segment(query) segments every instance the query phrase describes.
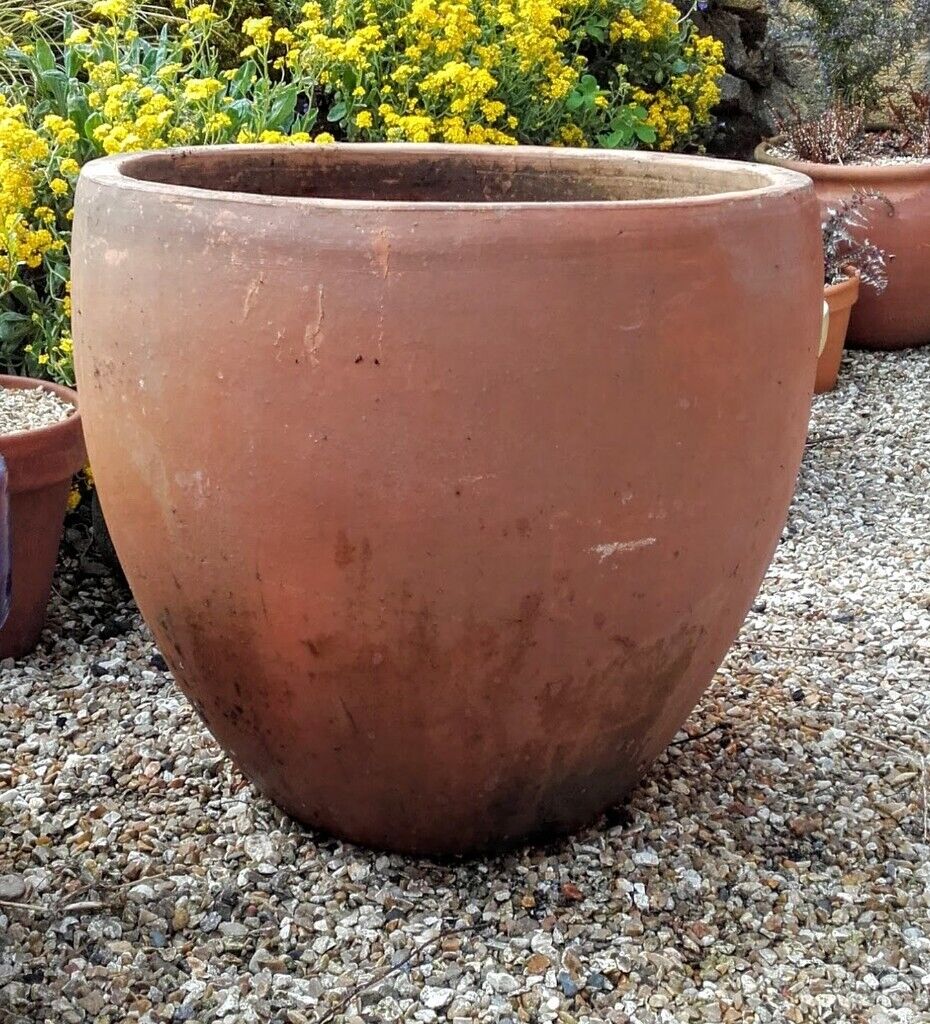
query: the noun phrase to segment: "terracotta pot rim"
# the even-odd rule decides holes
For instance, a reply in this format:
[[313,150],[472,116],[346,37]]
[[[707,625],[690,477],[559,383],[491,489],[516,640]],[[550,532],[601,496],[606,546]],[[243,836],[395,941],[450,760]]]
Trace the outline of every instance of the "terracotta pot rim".
[[849,267],[849,276],[845,279],[832,285],[825,285],[824,296],[832,311],[854,305],[858,299],[861,283],[861,278],[855,269]]
[[[175,148],[116,155],[92,161],[82,168],[81,178],[103,186],[153,194],[167,200],[231,203],[244,205],[347,210],[428,212],[433,211],[509,211],[622,208],[641,210],[674,207],[697,207],[748,202],[804,190],[808,182],[792,168],[768,164],[754,164],[693,155],[554,147],[392,143],[336,143],[324,145],[312,144],[294,145],[233,145]],[[143,168],[195,158],[222,161],[233,152],[239,161],[257,157],[293,159],[300,154],[322,160],[366,162],[383,169],[386,151],[396,164],[432,159],[438,166],[448,165],[450,158],[465,164],[481,163],[511,174],[519,162],[557,172],[573,165],[601,171],[611,164],[637,168],[664,166],[686,178],[689,170],[702,178],[731,179],[733,187],[703,193],[699,191],[669,197],[630,199],[544,199],[539,201],[517,200],[409,200],[403,199],[278,195],[168,183],[139,176]]]
[[74,412],[58,422],[43,427],[7,434],[0,434],[0,450],[3,454],[12,453],[21,445],[34,445],[37,440],[47,439],[53,444],[57,435],[63,436],[72,432],[74,422],[80,422],[77,392],[70,388],[51,382],[23,376],[9,375],[0,375],[0,388],[25,390],[30,389],[44,389],[52,392],[73,406]]
[[779,157],[770,152],[771,146],[779,142],[779,136],[772,139],[763,141],[756,149],[754,155],[756,162],[770,166],[776,166],[822,180],[873,182],[877,179],[886,182],[930,179],[930,158],[916,163],[877,164],[855,163],[842,165],[838,164],[822,164]]
[[62,385],[21,376],[0,375],[0,387],[25,389],[32,388],[45,388],[73,406],[75,411],[59,422],[43,427],[0,436],[0,453],[7,462],[11,494],[38,489],[71,478],[86,462],[81,415],[76,391]]

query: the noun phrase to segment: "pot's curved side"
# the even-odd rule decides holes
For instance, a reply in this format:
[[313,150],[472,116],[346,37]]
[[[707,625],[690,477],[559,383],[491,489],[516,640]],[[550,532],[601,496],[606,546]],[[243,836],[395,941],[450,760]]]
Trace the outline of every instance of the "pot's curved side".
[[829,320],[826,342],[817,362],[815,393],[822,394],[831,391],[835,388],[842,359],[851,314],[860,294],[860,278],[854,275],[843,281],[825,288],[824,297],[829,309]]
[[[65,420],[50,427],[13,435],[0,436],[0,453],[7,463],[9,484],[12,560],[12,599],[8,618],[0,633],[0,658],[20,658],[34,650],[44,625],[72,477],[83,465],[86,457],[80,413],[76,411]],[[42,387],[53,392],[77,407],[77,393],[61,386],[20,377],[0,376],[0,387],[11,388]]]
[[857,189],[872,188],[886,195],[895,208],[890,214],[881,202],[876,202],[870,225],[860,232],[893,257],[888,266],[889,287],[881,294],[864,289],[852,313],[847,340],[848,346],[868,349],[891,350],[921,346],[930,343],[930,180],[930,161],[920,164],[831,166],[781,159],[771,154],[766,142],[755,151],[757,161],[797,171],[810,176],[824,209],[848,198]]
[[276,205],[163,193],[126,193],[87,177],[78,189],[74,275],[78,372],[95,479],[127,578],[177,678],[221,743],[264,791],[300,820],[363,843],[417,852],[463,851],[582,823],[624,794],[685,720],[738,631],[782,529],[806,437],[822,308],[822,287],[810,273],[820,247],[815,198],[798,186],[757,197],[638,207],[564,205],[415,208]]

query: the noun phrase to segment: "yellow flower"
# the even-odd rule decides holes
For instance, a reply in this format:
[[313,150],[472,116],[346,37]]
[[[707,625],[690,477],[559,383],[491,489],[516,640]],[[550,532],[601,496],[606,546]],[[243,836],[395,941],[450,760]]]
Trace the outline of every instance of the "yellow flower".
[[326,132],[321,132],[316,135],[313,140],[315,143],[322,144],[329,144],[335,142],[334,136],[330,133]]
[[79,28],[72,31],[65,41],[69,45],[79,45],[89,43],[91,36],[90,31],[86,28]]
[[222,111],[211,116],[206,123],[206,128],[208,132],[215,133],[221,133],[232,126],[232,120],[230,116]]
[[120,21],[127,17],[130,12],[130,0],[96,0],[91,9],[92,13],[102,17],[106,18],[115,23]]
[[363,110],[356,115],[354,120],[357,127],[364,129],[371,128],[373,123],[372,115],[368,110]]
[[67,194],[70,190],[70,186],[68,182],[61,178],[56,177],[49,182],[49,186],[52,192],[57,196],[61,196]]
[[223,83],[214,78],[199,79],[191,78],[184,83],[184,96],[188,101],[197,102],[209,100],[224,89]]
[[25,12],[22,16],[23,23],[30,25],[35,24],[39,19],[39,13],[33,10]]
[[191,9],[188,13],[187,17],[189,22],[194,25],[200,25],[209,23],[218,20],[218,16],[209,4],[201,3]]
[[272,37],[271,33],[272,21],[272,17],[266,17],[258,18],[252,17],[246,19],[242,25],[242,33],[246,36],[250,38],[257,47],[266,47],[271,44]]

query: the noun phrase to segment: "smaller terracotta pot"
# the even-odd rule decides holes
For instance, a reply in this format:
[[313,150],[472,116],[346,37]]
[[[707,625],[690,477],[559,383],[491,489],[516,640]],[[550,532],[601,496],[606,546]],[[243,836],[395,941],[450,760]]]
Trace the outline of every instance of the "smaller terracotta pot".
[[5,460],[0,455],[0,629],[4,625],[9,613],[11,584],[10,567],[10,559],[11,555],[9,529],[9,498],[7,482],[7,472]]
[[930,243],[930,161],[886,165],[864,164],[830,165],[784,159],[773,154],[770,148],[781,141],[779,136],[757,147],[755,161],[802,173],[811,178],[823,212],[850,196],[858,189],[871,189],[882,193],[893,205],[893,213],[879,211],[867,227],[852,232],[861,240],[868,239],[889,254],[888,287],[880,293],[871,290],[857,303],[848,328],[848,343],[850,347],[872,350],[897,350],[930,344]]
[[[36,646],[44,624],[72,477],[84,464],[86,457],[80,413],[76,412],[63,421],[41,429],[0,436],[0,453],[7,463],[12,545],[12,600],[6,625],[0,630],[0,658],[21,658]],[[19,377],[0,375],[0,388],[46,388],[77,408],[77,393],[61,386]]]
[[815,393],[820,394],[833,390],[836,384],[843,353],[852,310],[859,297],[860,285],[859,276],[853,272],[847,279],[836,284],[825,287],[824,297],[829,310],[829,319],[826,340],[817,362],[816,372]]

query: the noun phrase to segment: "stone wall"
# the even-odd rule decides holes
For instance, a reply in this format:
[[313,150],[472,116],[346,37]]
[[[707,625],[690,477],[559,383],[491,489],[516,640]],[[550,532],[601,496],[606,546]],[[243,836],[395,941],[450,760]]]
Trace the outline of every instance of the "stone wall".
[[[748,159],[760,140],[775,133],[773,112],[785,113],[790,95],[789,75],[772,34],[766,0],[712,0],[692,16],[699,29],[721,40],[725,48],[726,74],[722,82],[722,101],[716,112],[719,122],[718,131],[707,149],[714,155]],[[690,9],[691,3],[678,2],[683,11]]]

